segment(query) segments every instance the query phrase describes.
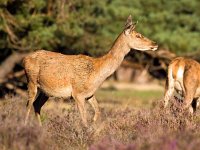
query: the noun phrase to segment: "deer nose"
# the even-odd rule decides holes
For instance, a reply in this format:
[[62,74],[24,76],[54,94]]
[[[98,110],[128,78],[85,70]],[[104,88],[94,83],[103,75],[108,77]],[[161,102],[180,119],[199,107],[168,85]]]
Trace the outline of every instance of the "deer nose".
[[158,46],[156,42],[152,42],[151,48],[150,49],[154,51],[158,49]]

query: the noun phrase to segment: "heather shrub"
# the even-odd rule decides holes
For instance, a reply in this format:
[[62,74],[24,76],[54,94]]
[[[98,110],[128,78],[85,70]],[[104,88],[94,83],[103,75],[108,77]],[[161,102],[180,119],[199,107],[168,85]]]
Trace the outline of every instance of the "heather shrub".
[[[126,118],[127,122],[129,122],[127,127],[124,131],[123,139],[119,140],[119,138],[112,135],[105,137],[96,144],[94,144],[89,148],[92,150],[101,150],[103,149],[108,150],[112,149],[123,150],[148,149],[152,150],[161,149],[167,150],[172,149],[170,150],[185,149],[198,149],[200,142],[199,123],[199,119],[197,114],[193,116],[186,112],[176,107],[177,104],[173,104],[167,109],[163,109],[160,104],[161,102],[155,103],[151,109],[142,109],[132,116],[132,120],[131,117]],[[108,131],[113,132],[118,133],[121,125],[123,125],[123,121],[119,120],[114,129],[110,124],[109,127],[113,128]],[[132,112],[128,115],[126,111],[126,115],[129,116]],[[120,115],[121,117],[124,115]]]
[[85,149],[96,150],[136,150],[141,149],[146,150],[155,150],[159,149],[168,150],[177,150],[181,149],[194,150],[198,149],[200,145],[200,122],[199,111],[197,111],[195,115],[191,115],[185,111],[178,108],[176,103],[172,103],[168,109],[163,109],[160,101],[155,101],[150,107],[138,109],[126,106],[121,106],[115,107],[116,103],[112,103],[112,105],[101,107],[101,119],[96,123],[92,122],[92,118],[94,114],[93,108],[87,106],[89,126],[88,128],[83,127],[78,110],[73,102],[71,103],[58,103],[58,101],[50,100],[50,102],[55,101],[50,109],[47,104],[42,111],[43,126],[39,127],[32,111],[29,122],[27,126],[24,126],[25,109],[26,101],[18,97],[9,97],[8,99],[1,102],[0,105],[0,149],[7,150],[28,150],[26,149],[35,150],[66,150],[81,150]]
[[32,116],[30,119],[29,125],[25,126],[24,124],[25,112],[25,108],[26,102],[19,97],[9,97],[9,99],[7,99],[2,102],[1,101],[0,110],[0,149],[5,150],[45,150],[54,149],[57,147],[54,147],[52,142],[48,137],[48,133],[43,129],[37,125]]
[[45,124],[45,126],[48,130],[54,140],[57,144],[60,150],[61,149],[86,149],[88,145],[89,144],[93,141],[92,136],[93,130],[92,126],[85,128],[82,124],[79,112],[78,111],[75,107],[72,107],[72,109],[64,111],[62,115],[51,113],[50,113],[48,121]]

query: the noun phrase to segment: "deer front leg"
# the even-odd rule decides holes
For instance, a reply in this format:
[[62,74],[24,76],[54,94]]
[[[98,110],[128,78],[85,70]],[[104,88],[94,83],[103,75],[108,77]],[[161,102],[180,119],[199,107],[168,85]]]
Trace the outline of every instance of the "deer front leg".
[[31,109],[32,106],[37,94],[37,85],[35,83],[31,82],[29,82],[28,85],[28,98],[27,107],[27,111],[25,121],[25,125],[26,125],[28,120]]
[[85,107],[85,98],[84,98],[80,96],[75,96],[77,97],[74,97],[76,103],[78,107],[82,120],[84,126],[87,127],[88,126],[87,121],[87,113]]
[[100,113],[100,112],[98,104],[96,99],[95,96],[92,96],[88,101],[93,108],[95,112],[95,114],[93,120],[94,122],[97,121],[98,117],[99,119]]
[[196,112],[200,104],[200,97],[198,98],[197,98],[195,102],[195,106],[193,108],[194,112]]
[[200,97],[199,97],[196,102],[196,109],[199,107],[200,103]]

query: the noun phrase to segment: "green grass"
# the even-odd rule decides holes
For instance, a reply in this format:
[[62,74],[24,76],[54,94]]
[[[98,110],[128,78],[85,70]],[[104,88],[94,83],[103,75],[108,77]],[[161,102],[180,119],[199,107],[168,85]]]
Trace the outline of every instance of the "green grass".
[[99,102],[116,103],[123,105],[130,105],[135,107],[148,106],[154,101],[161,99],[163,96],[163,91],[146,91],[128,90],[115,90],[105,89],[101,89],[97,91],[96,96]]

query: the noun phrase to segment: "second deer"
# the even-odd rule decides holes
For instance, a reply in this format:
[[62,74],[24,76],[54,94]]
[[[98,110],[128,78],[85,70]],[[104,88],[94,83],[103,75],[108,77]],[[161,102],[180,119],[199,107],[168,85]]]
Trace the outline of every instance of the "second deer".
[[[27,123],[29,115],[32,105],[34,106],[34,110],[41,126],[40,113],[41,108],[48,99],[49,96],[66,98],[69,97],[73,97],[79,109],[81,115],[82,121],[84,126],[87,126],[87,116],[85,106],[85,101],[88,101],[94,109],[95,113],[93,120],[96,121],[100,114],[100,112],[97,101],[94,94],[99,87],[105,79],[113,73],[119,66],[122,62],[126,54],[132,49],[141,50],[139,51],[153,50],[153,51],[157,49],[157,44],[135,31],[135,25],[132,21],[131,15],[129,16],[126,24],[124,30],[120,34],[107,54],[99,58],[95,58],[83,55],[65,55],[58,53],[41,50],[27,56],[24,60],[24,66],[28,81],[28,96],[27,112],[25,120],[25,124]],[[36,98],[38,90],[40,92],[39,96]]]
[[171,62],[168,68],[168,75],[166,85],[165,97],[164,99],[165,107],[167,107],[169,100],[177,93],[179,97],[179,99],[182,99],[183,105],[183,109],[190,109],[188,110],[192,113],[195,111],[199,104],[200,98],[200,64],[196,61],[191,59],[180,57],[178,57]]

